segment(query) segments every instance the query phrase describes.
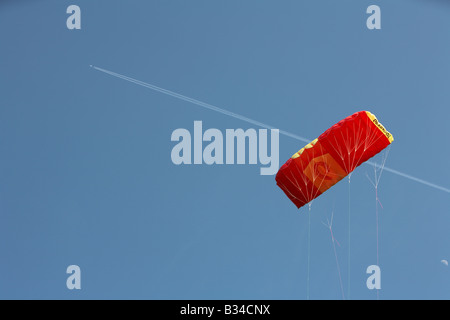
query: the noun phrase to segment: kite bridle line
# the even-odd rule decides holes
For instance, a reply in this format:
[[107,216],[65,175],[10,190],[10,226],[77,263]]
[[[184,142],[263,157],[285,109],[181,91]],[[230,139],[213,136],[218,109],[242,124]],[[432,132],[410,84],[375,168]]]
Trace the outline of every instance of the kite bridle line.
[[323,221],[322,223],[330,232],[331,240],[335,257],[338,274],[339,278],[340,286],[342,297],[343,300],[345,300],[344,290],[343,285],[340,267],[339,263],[336,249],[335,242],[340,246],[339,242],[335,239],[332,229],[333,220],[334,214],[334,209],[332,212],[331,218],[331,222],[330,222],[327,217],[327,223],[326,225]]

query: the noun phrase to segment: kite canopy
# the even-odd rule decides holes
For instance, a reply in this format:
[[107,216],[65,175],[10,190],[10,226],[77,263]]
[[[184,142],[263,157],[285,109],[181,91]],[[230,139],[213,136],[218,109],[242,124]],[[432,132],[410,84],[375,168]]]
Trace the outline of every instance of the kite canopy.
[[360,111],[342,120],[330,128],[316,139],[293,155],[279,170],[276,176],[277,184],[295,205],[299,208],[315,199],[349,174],[357,167],[387,147],[394,140],[392,135],[381,124],[373,114],[367,111]]

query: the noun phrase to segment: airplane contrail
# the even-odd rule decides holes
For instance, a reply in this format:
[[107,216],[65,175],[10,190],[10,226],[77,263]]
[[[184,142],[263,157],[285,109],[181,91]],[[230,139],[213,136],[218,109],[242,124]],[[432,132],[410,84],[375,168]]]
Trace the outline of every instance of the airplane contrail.
[[[269,129],[277,129],[277,128],[246,117],[229,111],[212,105],[177,93],[171,91],[166,89],[161,88],[151,84],[147,83],[104,69],[91,65],[91,68],[121,79],[131,82],[136,84],[165,94],[191,103],[235,118],[255,125],[261,127]],[[311,140],[279,129],[279,133],[304,142],[309,143]]]
[[[199,106],[249,123],[267,129],[276,129],[275,127],[249,118],[244,116],[218,107],[177,93],[136,79],[111,71],[92,65],[89,66],[96,70],[112,76],[138,85],[173,97]],[[424,180],[388,167],[384,166],[384,170],[391,173],[436,189],[445,192],[450,193],[450,189],[446,188]],[[309,143],[311,140],[283,130],[279,130],[280,135],[281,134],[306,143]],[[380,167],[380,165],[371,161],[364,162],[373,166]]]

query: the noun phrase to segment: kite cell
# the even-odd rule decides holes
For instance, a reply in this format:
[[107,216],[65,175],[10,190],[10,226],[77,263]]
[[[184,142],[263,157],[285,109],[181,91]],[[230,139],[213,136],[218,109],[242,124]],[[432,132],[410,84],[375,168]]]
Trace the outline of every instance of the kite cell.
[[277,184],[294,204],[299,208],[310,202],[322,194],[353,171],[357,167],[390,145],[394,139],[373,114],[367,111],[360,111],[348,117],[334,125],[313,141],[293,155],[279,170],[276,176]]

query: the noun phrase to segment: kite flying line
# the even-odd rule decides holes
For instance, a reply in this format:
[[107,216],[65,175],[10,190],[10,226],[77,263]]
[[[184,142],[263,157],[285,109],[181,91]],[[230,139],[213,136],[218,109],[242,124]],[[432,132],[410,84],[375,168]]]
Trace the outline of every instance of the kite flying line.
[[322,223],[330,232],[331,240],[335,257],[337,268],[339,279],[342,297],[343,300],[345,300],[344,290],[343,285],[340,267],[336,250],[335,242],[336,243],[340,246],[339,242],[335,239],[333,232],[333,223],[334,211],[333,209],[331,217],[331,221],[327,219],[327,223],[322,222]]

